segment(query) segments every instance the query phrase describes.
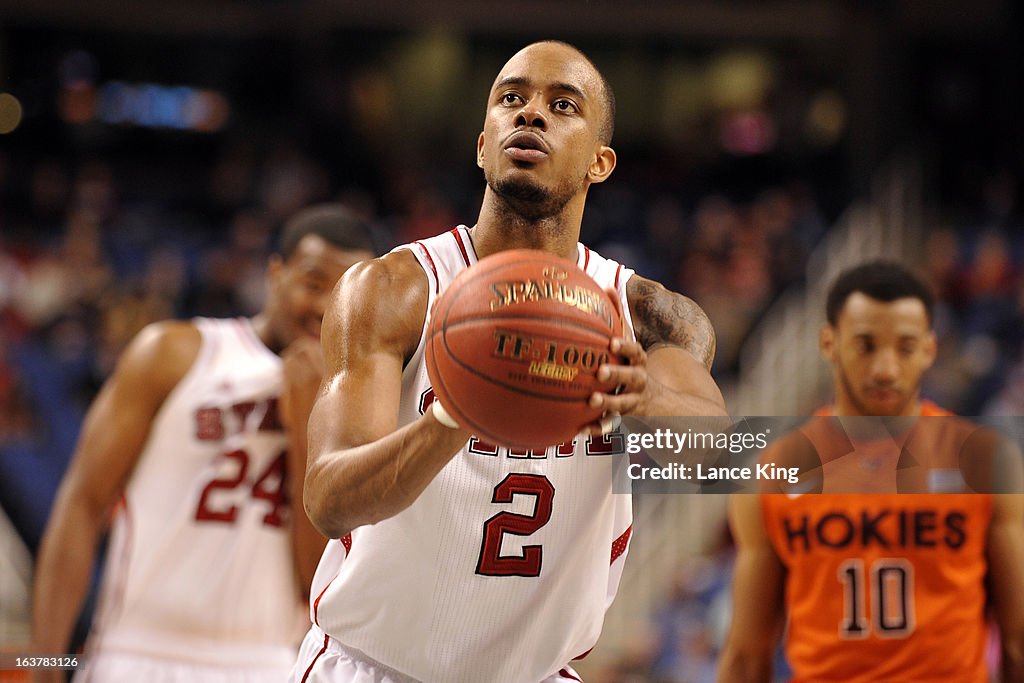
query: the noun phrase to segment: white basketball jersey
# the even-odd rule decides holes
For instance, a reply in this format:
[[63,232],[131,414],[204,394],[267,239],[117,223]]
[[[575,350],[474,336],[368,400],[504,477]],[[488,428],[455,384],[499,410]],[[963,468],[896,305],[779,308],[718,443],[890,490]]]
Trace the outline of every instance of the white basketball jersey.
[[195,319],[203,340],[197,359],[157,412],[146,444],[116,512],[106,561],[101,596],[89,643],[90,649],[178,659],[195,663],[279,667],[286,673],[293,661],[302,629],[297,611],[304,611],[297,593],[290,540],[290,523],[285,473],[287,441],[277,415],[277,401],[282,385],[282,360],[263,345],[247,319]]
[[[631,531],[632,516],[630,495],[612,493],[612,466],[623,457],[621,434],[582,439],[532,452],[510,450],[472,439],[445,467],[411,506],[390,519],[355,529],[347,538],[329,542],[313,583],[311,618],[332,638],[399,672],[426,682],[537,683],[591,650],[600,633],[604,615],[616,592]],[[459,272],[477,261],[469,232],[464,225],[438,236],[398,248],[411,250],[429,279],[429,308]],[[411,423],[424,413],[433,397],[423,357],[425,335],[404,371],[399,424]],[[633,271],[578,245],[578,264],[602,286],[617,289],[631,334],[625,285]]]

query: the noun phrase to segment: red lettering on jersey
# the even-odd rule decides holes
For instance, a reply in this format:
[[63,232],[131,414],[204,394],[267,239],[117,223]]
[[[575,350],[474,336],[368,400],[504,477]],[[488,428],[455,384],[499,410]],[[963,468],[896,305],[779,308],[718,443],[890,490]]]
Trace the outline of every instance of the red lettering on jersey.
[[542,459],[546,458],[546,449],[524,449],[508,448],[508,457],[518,459]]
[[246,421],[248,417],[253,411],[257,407],[257,403],[250,401],[237,404],[231,406],[231,411],[239,418],[240,432],[245,430]]
[[194,416],[196,428],[195,437],[201,441],[218,441],[223,439],[225,435],[224,427],[221,415],[221,410],[216,407],[205,407],[197,409]]
[[258,428],[259,431],[283,431],[283,426],[280,419],[278,398],[274,397],[267,402],[267,408],[265,412],[264,417]]
[[234,474],[214,479],[205,486],[200,496],[194,520],[204,522],[213,522],[234,523],[237,517],[238,506],[231,503],[216,510],[210,503],[209,497],[218,491],[230,491],[242,484],[248,471],[249,459],[248,454],[242,450],[234,450],[223,454],[223,459],[235,462],[236,470]]
[[282,451],[252,486],[251,493],[253,498],[265,501],[271,505],[270,509],[263,518],[263,524],[270,526],[279,527],[284,526],[290,511],[290,503],[287,485],[288,481],[287,465],[286,461],[287,451]]
[[435,395],[432,387],[426,390],[420,397],[418,410],[420,414],[425,414],[435,400]]
[[559,444],[556,449],[556,457],[569,457],[575,454],[576,438]]
[[625,452],[623,435],[618,432],[613,432],[596,438],[592,436],[588,437],[586,444],[586,455],[591,456],[612,455],[621,454]]
[[498,446],[484,441],[475,436],[470,439],[468,443],[468,450],[473,453],[482,455],[493,456],[497,456],[499,450]]
[[[197,522],[218,522],[233,524],[238,519],[239,503],[245,504],[246,499],[236,495],[221,496],[219,500],[214,500],[218,493],[232,492],[241,487],[249,486],[247,476],[251,456],[244,450],[239,449],[222,454],[224,460],[235,462],[236,472],[213,479],[202,490],[194,517]],[[262,520],[263,525],[280,528],[285,525],[291,513],[287,484],[288,479],[286,458],[287,452],[281,451],[251,485],[249,494],[251,498],[269,503],[270,507]]]

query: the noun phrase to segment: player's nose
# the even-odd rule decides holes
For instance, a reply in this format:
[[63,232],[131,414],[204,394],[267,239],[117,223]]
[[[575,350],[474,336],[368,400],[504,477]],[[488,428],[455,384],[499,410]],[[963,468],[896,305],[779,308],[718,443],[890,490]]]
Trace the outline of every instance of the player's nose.
[[516,118],[515,123],[516,127],[530,127],[542,130],[546,130],[547,121],[542,107],[536,98],[532,98],[523,104],[516,113]]
[[886,383],[890,383],[895,382],[899,375],[899,364],[897,354],[894,349],[883,349],[876,353],[872,361],[872,375],[875,382]]

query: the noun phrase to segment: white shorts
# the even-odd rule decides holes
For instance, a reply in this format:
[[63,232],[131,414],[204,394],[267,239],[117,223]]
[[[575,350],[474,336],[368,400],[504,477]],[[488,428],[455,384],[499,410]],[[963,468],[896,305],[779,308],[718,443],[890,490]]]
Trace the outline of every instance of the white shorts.
[[[413,679],[372,660],[358,651],[343,646],[334,639],[329,637],[317,626],[313,625],[303,640],[296,663],[291,674],[290,683],[419,683]],[[566,667],[538,683],[581,683],[582,679],[570,666]]]
[[75,673],[72,683],[282,683],[288,679],[289,667],[275,668],[244,668],[232,666],[214,666],[147,657],[133,654],[112,652],[102,652],[87,656],[83,664]]

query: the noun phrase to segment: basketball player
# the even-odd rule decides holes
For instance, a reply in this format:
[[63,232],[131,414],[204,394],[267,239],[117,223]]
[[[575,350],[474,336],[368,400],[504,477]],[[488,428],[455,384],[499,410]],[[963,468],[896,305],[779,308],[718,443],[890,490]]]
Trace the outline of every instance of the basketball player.
[[769,682],[775,644],[785,625],[785,650],[796,681],[987,683],[986,648],[986,604],[990,604],[1002,636],[1002,681],[1024,681],[1024,510],[1017,471],[1013,494],[970,493],[993,488],[980,477],[994,446],[991,433],[920,398],[920,382],[936,355],[931,293],[912,273],[898,264],[883,261],[864,264],[841,275],[830,290],[820,346],[834,373],[835,403],[792,434],[770,445],[763,459],[770,461],[813,450],[822,465],[812,485],[826,495],[805,494],[796,486],[786,494],[733,495],[729,516],[739,548],[733,586],[733,620],[720,663],[719,680],[725,683]]
[[[75,680],[103,682],[174,681],[270,682],[286,679],[305,625],[301,607],[324,542],[298,506],[305,463],[305,423],[324,368],[318,340],[323,313],[330,291],[346,268],[375,255],[367,226],[338,205],[322,205],[301,211],[284,226],[279,254],[268,262],[268,296],[263,310],[251,319],[197,319],[156,323],[144,329],[128,347],[88,413],[77,449],[61,486],[42,545],[34,588],[33,645],[37,653],[64,653],[91,574],[98,543],[114,512],[100,599],[88,640],[86,663]],[[59,672],[39,672],[39,679]]]
[[630,365],[598,369],[600,377],[625,386],[621,395],[594,394],[590,403],[610,413],[668,415],[725,414],[723,398],[709,373],[715,339],[705,314],[692,302],[577,243],[588,189],[611,176],[617,157],[610,146],[615,102],[607,81],[577,48],[550,40],[525,47],[505,64],[492,86],[476,153],[487,184],[478,222],[408,245],[352,269],[342,280],[323,322],[327,377],[310,418],[310,457],[306,481],[306,508],[314,524],[330,538],[313,583],[310,628],[293,671],[293,681],[486,681],[493,683],[579,680],[568,663],[592,649],[616,589],[631,531],[630,496],[612,494],[611,468],[620,435],[602,435],[598,424],[568,443],[533,451],[517,451],[485,443],[457,425],[433,398],[422,354],[428,311],[453,278],[485,256],[513,248],[537,248],[575,261],[603,287],[613,289],[631,333],[611,343]]

